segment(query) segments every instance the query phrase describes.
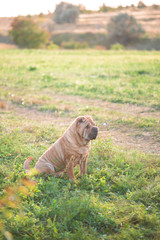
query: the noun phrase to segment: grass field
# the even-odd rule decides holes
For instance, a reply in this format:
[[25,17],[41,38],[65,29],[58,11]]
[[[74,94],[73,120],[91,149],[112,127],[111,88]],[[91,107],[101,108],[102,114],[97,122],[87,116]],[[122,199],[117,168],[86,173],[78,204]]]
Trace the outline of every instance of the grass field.
[[[0,50],[0,179],[0,228],[1,232],[0,239],[15,239],[19,240],[36,239],[61,239],[65,240],[76,239],[92,240],[123,239],[153,239],[158,240],[160,235],[160,207],[159,203],[160,193],[160,69],[160,59],[159,52],[114,51],[67,51],[25,50]],[[92,115],[100,129],[98,139],[93,141],[88,164],[88,173],[86,177],[80,178],[78,168],[75,169],[76,183],[74,183],[66,177],[60,178],[49,176],[34,176],[26,178],[22,163],[31,155],[34,159],[32,165],[49,146],[59,137],[74,118],[79,115]]]

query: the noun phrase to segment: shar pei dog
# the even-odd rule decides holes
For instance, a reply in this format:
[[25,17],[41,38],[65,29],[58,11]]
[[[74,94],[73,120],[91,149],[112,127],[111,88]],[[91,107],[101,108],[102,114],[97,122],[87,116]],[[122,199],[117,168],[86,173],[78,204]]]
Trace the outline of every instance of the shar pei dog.
[[[86,175],[87,171],[87,161],[91,144],[91,140],[96,139],[98,132],[98,127],[96,127],[94,122],[91,117],[85,116],[78,116],[72,123],[60,138],[47,150],[44,153],[38,160],[35,165],[35,167],[40,173],[43,172],[50,174],[61,176],[64,173],[68,175],[71,180],[75,181],[74,171],[74,167],[79,164],[80,170],[80,175]],[[24,162],[24,169],[30,170],[29,164],[32,159],[31,157]]]

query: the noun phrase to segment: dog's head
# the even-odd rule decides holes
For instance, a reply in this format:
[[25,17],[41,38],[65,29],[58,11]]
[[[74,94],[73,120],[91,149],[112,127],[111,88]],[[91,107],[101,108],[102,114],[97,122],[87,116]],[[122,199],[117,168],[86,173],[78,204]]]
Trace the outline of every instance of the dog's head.
[[98,127],[96,127],[94,122],[92,118],[87,116],[81,116],[76,119],[77,131],[80,137],[84,139],[85,141],[89,141],[95,139],[96,139],[96,138],[98,134]]

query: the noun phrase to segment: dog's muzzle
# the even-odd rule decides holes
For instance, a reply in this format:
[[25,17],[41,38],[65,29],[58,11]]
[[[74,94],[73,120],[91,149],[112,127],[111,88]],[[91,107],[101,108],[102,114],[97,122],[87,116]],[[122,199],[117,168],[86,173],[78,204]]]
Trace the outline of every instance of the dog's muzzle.
[[98,127],[93,127],[90,134],[89,135],[90,140],[96,139],[96,138],[98,134]]

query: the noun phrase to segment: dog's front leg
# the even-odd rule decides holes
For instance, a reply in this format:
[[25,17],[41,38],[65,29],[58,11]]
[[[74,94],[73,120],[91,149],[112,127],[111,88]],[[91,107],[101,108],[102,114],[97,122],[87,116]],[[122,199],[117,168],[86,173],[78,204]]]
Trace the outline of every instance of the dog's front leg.
[[81,161],[80,166],[80,176],[88,174],[87,173],[87,162],[88,156],[83,160]]
[[74,181],[75,181],[74,170],[73,162],[70,161],[67,166],[66,169],[65,173],[66,172],[68,174],[69,178],[73,180]]

